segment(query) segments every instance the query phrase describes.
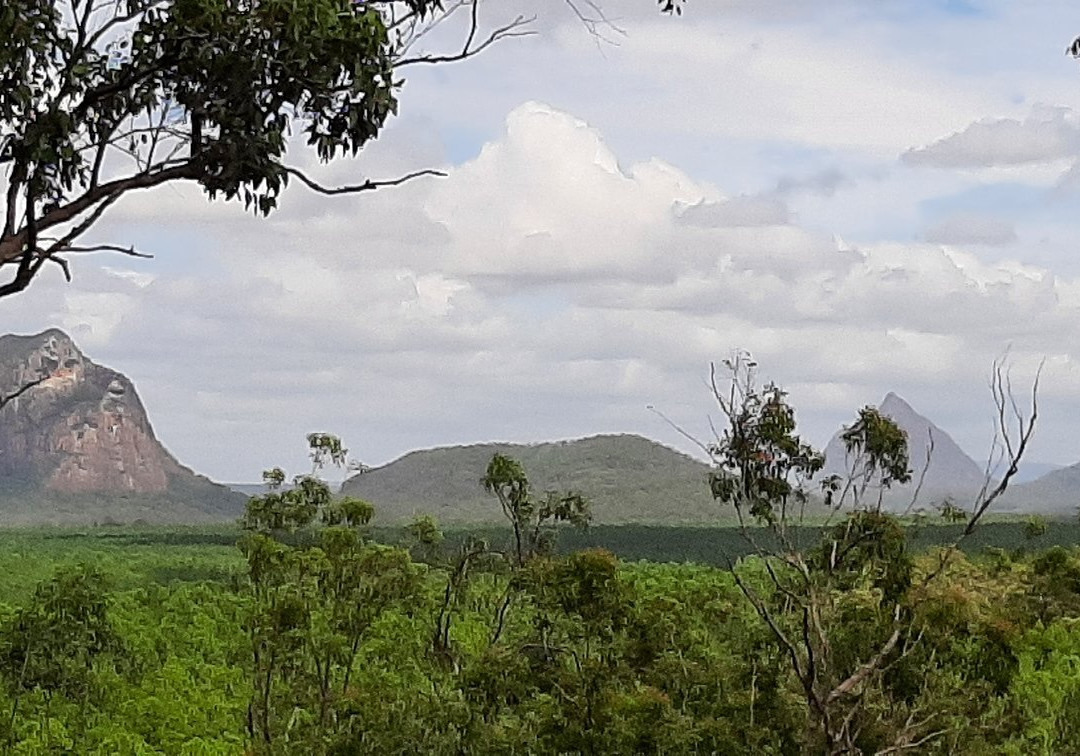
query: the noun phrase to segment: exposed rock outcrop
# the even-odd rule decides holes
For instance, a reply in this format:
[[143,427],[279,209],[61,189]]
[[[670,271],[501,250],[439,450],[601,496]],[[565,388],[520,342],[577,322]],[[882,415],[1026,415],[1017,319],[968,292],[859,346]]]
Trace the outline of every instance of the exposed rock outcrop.
[[[0,395],[9,395],[30,384],[37,383],[0,409],[0,481],[8,492],[16,488],[24,499],[32,493],[55,495],[150,496],[163,501],[182,490],[186,500],[180,509],[237,510],[243,503],[232,493],[183,467],[158,441],[133,384],[124,375],[90,361],[67,335],[54,328],[36,336],[0,336]],[[169,517],[180,512],[163,511],[155,520],[188,519],[188,515]],[[200,507],[200,499],[205,499],[209,507]]]

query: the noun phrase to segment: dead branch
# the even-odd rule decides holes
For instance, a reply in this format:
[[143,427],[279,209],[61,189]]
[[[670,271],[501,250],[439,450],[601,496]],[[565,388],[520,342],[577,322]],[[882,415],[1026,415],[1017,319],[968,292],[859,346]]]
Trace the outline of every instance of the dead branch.
[[886,642],[874,656],[851,675],[835,687],[828,695],[826,701],[831,704],[842,697],[848,695],[868,677],[879,669],[888,656],[896,647],[902,634],[898,627],[892,633]]
[[[1002,495],[1017,472],[1035,428],[1038,415],[1038,391],[1045,360],[1040,363],[1032,384],[1030,415],[1025,419],[1017,404],[1011,384],[1010,370],[999,361],[995,362],[991,383],[998,419],[997,431],[1004,445],[1008,465],[999,483],[975,505],[973,513],[963,532],[964,537],[970,535],[983,515],[996,499]],[[1016,424],[1015,437],[1007,416],[1007,408],[1012,410]]]
[[935,442],[932,428],[928,428],[928,445],[923,466],[910,502],[903,512],[904,517],[909,514],[916,504],[921,493],[931,462],[932,456],[935,446]]
[[112,252],[132,257],[144,259],[153,259],[154,255],[147,253],[139,252],[133,246],[125,247],[119,245],[109,244],[88,245],[90,246],[74,245],[67,245],[57,251],[61,253],[83,253],[106,252]]
[[[994,361],[990,383],[996,411],[995,446],[1001,449],[1007,466],[1003,476],[996,485],[991,486],[992,471],[989,464],[982,488],[973,505],[972,512],[960,536],[940,553],[937,566],[923,578],[922,585],[926,586],[944,571],[952,557],[964,542],[975,530],[980,520],[990,507],[1007,489],[1012,479],[1017,473],[1035,428],[1038,417],[1038,393],[1045,360],[1041,361],[1036,371],[1031,390],[1030,414],[1025,418],[1018,405],[1011,384],[1010,371],[1002,358]],[[1010,409],[1014,422],[1010,422]]]
[[[594,0],[565,0],[566,4],[591,36],[595,39],[598,44],[602,42],[617,46],[618,42],[605,35],[602,30],[608,29],[620,36],[626,36],[626,31],[615,23],[612,19],[608,17],[601,6]],[[585,5],[591,13],[585,12],[578,3]]]

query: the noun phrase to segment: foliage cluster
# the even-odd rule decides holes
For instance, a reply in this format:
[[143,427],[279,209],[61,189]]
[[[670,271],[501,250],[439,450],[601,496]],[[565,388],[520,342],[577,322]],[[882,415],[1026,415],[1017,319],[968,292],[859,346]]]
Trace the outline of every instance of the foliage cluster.
[[[492,629],[510,574],[480,570],[459,598],[451,633],[457,666],[432,654],[430,636],[446,583],[444,571],[413,562],[420,583],[411,600],[387,607],[363,634],[347,695],[334,698],[334,732],[312,752],[404,753],[498,752],[787,753],[809,751],[806,708],[777,644],[743,598],[728,569],[688,564],[624,563],[593,549],[568,558],[540,557],[520,579],[521,599],[508,613],[502,639],[491,645]],[[247,722],[253,667],[249,622],[255,605],[249,587],[231,587],[227,577],[174,581],[136,586],[121,577],[123,559],[101,559],[102,569],[65,569],[35,594],[9,588],[1,616],[4,711],[21,695],[13,723],[3,723],[15,754],[67,749],[80,753],[242,753],[248,746]],[[923,629],[916,652],[891,669],[868,703],[888,727],[882,708],[888,700],[925,711],[946,734],[918,752],[1049,754],[1080,750],[1080,677],[1076,675],[1080,600],[1080,550],[1059,548],[1027,554],[996,551],[977,558],[957,558],[933,588],[908,599]],[[55,621],[56,595],[94,611],[36,637],[34,642],[70,644],[81,617],[97,628],[104,605],[108,644],[82,646],[86,653],[39,657],[59,674],[17,675],[20,626]],[[843,640],[835,653],[850,654],[868,631],[876,593],[856,586],[847,592]],[[318,681],[298,669],[289,692],[309,690],[297,718],[318,716]],[[749,559],[738,567],[741,576],[764,587],[768,582],[760,561]],[[934,563],[931,552],[914,559],[917,575]],[[205,568],[216,565],[207,548]],[[120,554],[141,546],[117,545]],[[288,738],[300,738],[298,723]]]

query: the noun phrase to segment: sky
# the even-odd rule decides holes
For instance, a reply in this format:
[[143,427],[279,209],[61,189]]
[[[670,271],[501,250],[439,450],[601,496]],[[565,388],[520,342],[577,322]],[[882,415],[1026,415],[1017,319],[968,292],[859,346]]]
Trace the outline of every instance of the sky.
[[[236,204],[209,203],[191,186],[168,186],[126,197],[107,213],[91,239],[131,245],[155,255],[152,261],[105,255],[77,259],[70,285],[53,271],[21,295],[0,300],[0,332],[34,333],[56,325],[69,333],[90,358],[134,380],[159,438],[184,463],[219,481],[254,481],[268,467],[305,471],[304,434],[322,430],[342,436],[355,459],[376,466],[415,448],[495,440],[540,441],[609,432],[635,432],[693,453],[695,447],[649,407],[705,441],[717,412],[707,386],[710,364],[744,348],[760,363],[760,375],[788,389],[805,436],[820,447],[862,407],[895,392],[951,434],[976,460],[985,457],[994,432],[989,377],[993,361],[1006,353],[1021,388],[1045,360],[1033,461],[1072,465],[1080,459],[1080,66],[1063,52],[1080,30],[1077,3],[988,0],[689,0],[681,18],[661,16],[651,0],[603,0],[611,26],[598,41],[560,1],[490,0],[483,8],[488,25],[540,7],[533,37],[508,40],[459,65],[405,68],[399,115],[358,159],[321,166],[299,148],[290,157],[326,183],[350,183],[436,167],[448,174],[358,196],[326,198],[292,185],[270,219],[256,219]],[[451,43],[458,30],[449,26],[427,44]]]

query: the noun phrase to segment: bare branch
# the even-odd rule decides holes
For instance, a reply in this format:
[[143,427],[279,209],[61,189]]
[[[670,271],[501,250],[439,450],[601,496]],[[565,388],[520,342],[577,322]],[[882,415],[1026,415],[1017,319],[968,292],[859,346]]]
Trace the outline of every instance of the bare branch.
[[732,574],[736,584],[745,597],[749,600],[761,619],[766,622],[774,636],[782,645],[789,656],[793,669],[808,695],[812,695],[813,700],[817,700],[816,694],[806,675],[800,659],[798,650],[777,623],[771,612],[757,595],[733,569]]
[[[605,35],[602,30],[609,29],[620,36],[626,36],[626,31],[608,17],[601,6],[593,0],[565,0],[565,4],[568,6],[588,32],[598,43],[606,43],[617,47],[618,42]],[[587,6],[591,13],[587,13],[580,7],[579,2]]]
[[469,33],[465,45],[460,52],[448,55],[423,55],[399,60],[395,66],[400,67],[420,63],[431,64],[457,62],[470,58],[480,53],[500,40],[511,38],[533,36],[537,32],[524,28],[535,22],[536,17],[517,16],[514,20],[493,30],[484,41],[475,47],[471,46],[475,35],[477,20],[476,4],[474,1]]
[[882,750],[876,752],[875,756],[885,756],[889,754],[899,753],[908,750],[920,748],[928,743],[949,733],[951,729],[940,729],[927,734],[920,739],[909,742],[901,742]]
[[121,195],[121,192],[105,199],[84,219],[61,238],[57,240],[43,253],[48,257],[63,251],[67,248],[80,236],[88,230]]
[[826,702],[830,704],[842,697],[851,694],[854,689],[868,677],[879,669],[886,658],[895,648],[901,637],[901,630],[896,628],[878,653],[847,678],[838,685],[828,694]]
[[133,246],[127,247],[111,244],[100,244],[88,246],[68,245],[56,251],[59,253],[79,253],[112,252],[117,253],[132,257],[144,259],[153,259],[153,255],[148,253],[138,252]]
[[[1044,359],[1039,365],[1031,388],[1031,410],[1026,422],[1016,405],[1015,396],[1011,389],[1006,370],[999,361],[994,369],[995,400],[998,406],[1000,423],[999,428],[1006,446],[1008,466],[1001,480],[981,501],[976,503],[975,509],[964,530],[963,536],[968,536],[973,532],[979,520],[996,499],[1002,495],[1017,472],[1030,440],[1033,434],[1038,416],[1038,392],[1042,373],[1045,363]],[[1015,440],[1006,419],[1005,411],[1006,401],[1014,408],[1018,421],[1016,432],[1018,436]],[[1004,385],[1002,378],[1004,371],[1006,373]]]
[[0,394],[0,408],[24,394],[28,391],[47,380],[50,376],[46,375],[38,378],[22,386],[12,393],[8,395]]
[[72,279],[70,268],[68,261],[59,257],[41,255],[38,261],[37,266],[39,269],[44,261],[49,261],[58,265],[61,269],[66,281],[70,283]]
[[647,405],[646,409],[655,414],[682,436],[700,448],[707,455],[712,457],[712,452],[709,446],[705,444],[681,427],[652,405]]
[[928,442],[925,460],[914,491],[911,500],[905,509],[903,515],[909,514],[916,504],[922,490],[931,462],[932,456],[935,446],[935,441],[932,428],[927,429]]
[[310,189],[324,195],[333,196],[337,195],[352,194],[378,189],[382,187],[397,186],[420,177],[426,176],[447,177],[446,173],[442,171],[429,169],[415,171],[394,179],[375,181],[369,179],[362,184],[338,187],[326,187],[316,182],[297,169],[290,167],[285,167],[285,171],[290,175],[295,176]]
[[[196,166],[188,160],[177,165],[153,172],[136,174],[109,182],[87,191],[83,195],[63,206],[50,210],[35,221],[39,229],[44,230],[69,222],[88,210],[134,189],[149,188],[177,179],[194,179],[198,176]],[[28,226],[19,231],[0,238],[0,263],[17,258],[26,249],[30,234]]]
[[945,570],[952,557],[962,544],[975,530],[980,520],[990,507],[1006,490],[1018,470],[1034,431],[1038,417],[1038,393],[1045,360],[1040,362],[1032,383],[1030,413],[1025,421],[1021,413],[1015,429],[1010,426],[1008,410],[1013,408],[1020,413],[1007,375],[1008,370],[1003,359],[994,361],[991,379],[991,388],[997,412],[996,439],[1000,440],[1008,466],[997,485],[990,486],[989,463],[986,480],[973,505],[972,512],[959,538],[940,552],[937,566],[924,577],[921,583],[925,586],[935,579]]

